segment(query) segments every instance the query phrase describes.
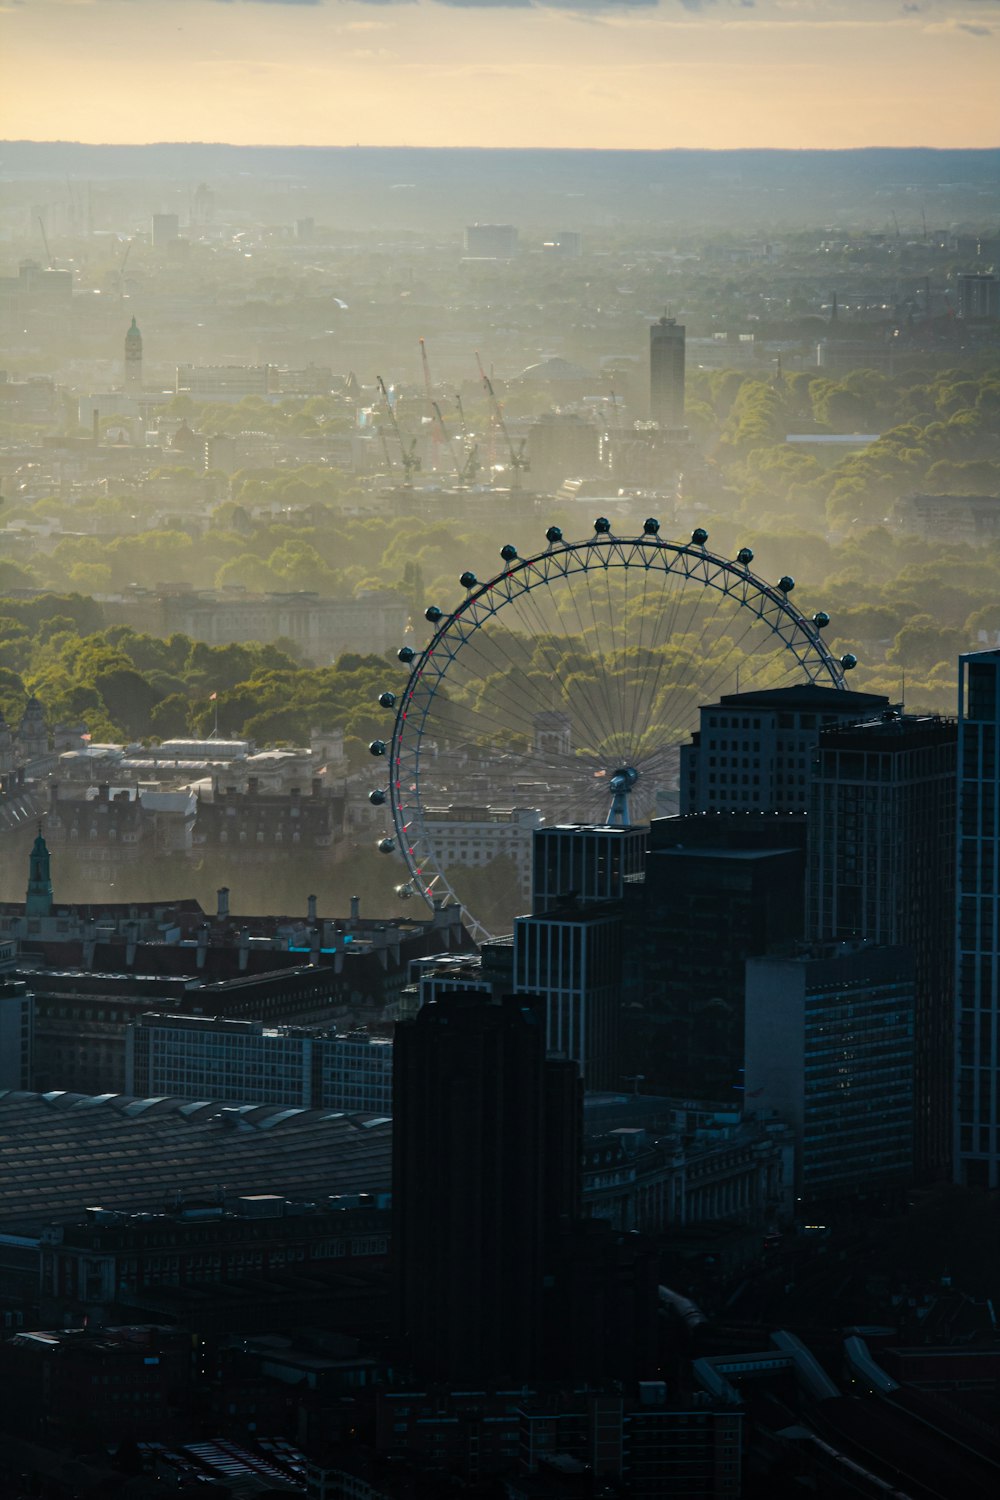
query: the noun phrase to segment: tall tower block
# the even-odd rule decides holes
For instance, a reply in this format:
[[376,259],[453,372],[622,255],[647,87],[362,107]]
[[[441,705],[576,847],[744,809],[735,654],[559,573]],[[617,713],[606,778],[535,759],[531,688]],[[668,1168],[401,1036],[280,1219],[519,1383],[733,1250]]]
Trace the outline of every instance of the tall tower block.
[[124,390],[127,395],[136,396],[142,394],[142,363],[143,355],[142,337],[134,316],[125,337],[124,352]]
[[53,897],[50,868],[50,854],[39,824],[38,833],[31,850],[29,862],[29,879],[26,894],[25,915],[28,919],[51,916]]
[[685,382],[685,327],[677,323],[675,319],[664,316],[650,327],[650,417],[665,428],[678,429],[684,426]]

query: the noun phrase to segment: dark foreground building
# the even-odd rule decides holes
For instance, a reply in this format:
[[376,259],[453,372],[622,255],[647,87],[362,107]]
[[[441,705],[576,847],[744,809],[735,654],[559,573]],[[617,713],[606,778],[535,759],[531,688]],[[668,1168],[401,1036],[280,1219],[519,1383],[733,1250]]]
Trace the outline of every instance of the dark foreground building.
[[411,1363],[425,1378],[467,1381],[532,1378],[541,1364],[544,1278],[556,1227],[577,1215],[582,1100],[576,1064],[545,1057],[544,1014],[537,1000],[511,996],[494,1006],[480,994],[442,995],[395,1028],[393,1145],[393,1256],[395,1264],[398,1326]]

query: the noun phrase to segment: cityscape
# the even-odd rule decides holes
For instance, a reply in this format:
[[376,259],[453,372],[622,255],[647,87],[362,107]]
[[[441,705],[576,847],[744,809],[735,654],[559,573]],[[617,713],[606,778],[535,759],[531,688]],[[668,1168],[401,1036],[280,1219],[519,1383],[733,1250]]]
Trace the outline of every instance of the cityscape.
[[0,11],[8,51],[25,75],[50,47],[51,75],[12,81],[0,162],[0,1500],[301,1497],[305,1500],[836,1500],[986,1500],[1000,1489],[1000,172],[990,81],[997,23],[976,0],[507,5],[229,4],[40,4]]

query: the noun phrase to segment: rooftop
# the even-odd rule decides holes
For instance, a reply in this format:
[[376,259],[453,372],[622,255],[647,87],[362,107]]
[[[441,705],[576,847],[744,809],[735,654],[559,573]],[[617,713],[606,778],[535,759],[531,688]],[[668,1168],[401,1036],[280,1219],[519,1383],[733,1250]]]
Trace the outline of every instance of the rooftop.
[[6,1091],[0,1094],[0,1233],[37,1233],[54,1220],[74,1220],[85,1205],[99,1202],[106,1208],[132,1212],[158,1208],[178,1195],[214,1195],[223,1181],[227,1194],[272,1193],[298,1200],[324,1200],[331,1194],[387,1191],[390,1185],[391,1123],[383,1117],[265,1105],[233,1111],[214,1101],[163,1097],[144,1099],[118,1094],[88,1096],[55,1091],[45,1094]]

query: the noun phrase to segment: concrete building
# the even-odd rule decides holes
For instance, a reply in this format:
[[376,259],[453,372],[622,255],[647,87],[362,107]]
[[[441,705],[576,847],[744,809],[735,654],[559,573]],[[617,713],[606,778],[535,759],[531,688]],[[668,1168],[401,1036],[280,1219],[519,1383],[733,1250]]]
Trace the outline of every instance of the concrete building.
[[0,942],[0,1090],[30,1090],[33,1062],[34,1020],[34,997],[27,982],[15,976],[16,946],[12,941]]
[[533,482],[537,487],[555,489],[567,479],[588,479],[599,473],[599,436],[597,428],[574,412],[549,412],[541,415],[528,429],[528,451]]
[[900,946],[817,945],[786,956],[764,956],[749,960],[746,967],[746,1108],[764,1119],[772,1112],[791,1125],[796,1141],[796,1196],[807,1204],[821,1205],[840,1198],[887,1194],[909,1186],[913,1177],[914,1045],[914,966],[912,952]]
[[299,1108],[327,1108],[357,1113],[391,1115],[393,1046],[390,1040],[360,1031],[346,1034],[284,1026],[266,1026],[260,1021],[189,1015],[144,1014],[128,1026],[126,1037],[125,1092],[143,1097],[157,1095],[203,1098],[207,1093],[229,1104],[276,1104]]
[[515,866],[523,900],[530,898],[532,851],[532,836],[542,823],[542,814],[536,809],[465,805],[454,804],[447,807],[429,807],[424,811],[423,820],[438,861],[445,869],[485,867],[498,858],[508,858]]
[[957,278],[958,306],[958,317],[965,321],[994,322],[1000,319],[1000,277],[994,274],[976,273],[960,273]]
[[179,216],[174,213],[154,213],[151,217],[151,227],[150,232],[152,248],[157,249],[163,249],[175,242],[179,236]]
[[642,876],[649,829],[644,826],[624,828],[618,826],[573,824],[541,827],[534,834],[532,844],[532,875],[531,886],[532,912],[540,914],[574,897],[582,906],[597,902],[621,901],[626,883]]
[[468,257],[494,259],[510,259],[518,253],[518,231],[515,226],[508,224],[477,223],[467,227],[464,235],[465,253]]
[[806,936],[812,942],[859,939],[872,943],[908,946],[915,957],[915,1163],[921,1178],[946,1175],[951,1162],[955,921],[954,910],[957,723],[937,717],[905,716],[891,712],[855,726],[830,726],[820,731],[808,825]]
[[678,1098],[707,1101],[722,1108],[739,1102],[743,1094],[745,961],[799,939],[802,933],[804,857],[800,832],[772,818],[746,833],[722,820],[683,818],[653,820],[644,881],[627,888],[625,906],[625,969],[622,1072],[645,1076],[647,1088]]
[[312,592],[257,594],[240,591],[173,592],[136,588],[119,597],[101,601],[107,620],[167,638],[176,631],[213,645],[252,641],[272,642],[282,636],[293,640],[308,660],[325,664],[347,651],[383,655],[397,647],[404,636],[408,619],[408,605],[401,595],[383,590],[367,591],[352,599],[325,599]]
[[444,995],[395,1028],[395,1095],[393,1121],[393,1254],[395,1263],[397,1327],[413,1369],[428,1378],[463,1382],[532,1379],[541,1366],[544,1287],[560,1219],[576,1219],[579,1197],[580,1084],[575,1066],[546,1057],[544,1030],[537,1005],[509,996],[498,1006],[477,995]]
[[197,366],[185,364],[177,366],[175,389],[178,394],[187,394],[195,400],[218,402],[237,402],[250,395],[267,396],[278,393],[279,383],[276,370],[271,365],[256,365]]
[[1000,1187],[1000,1088],[998,1084],[997,1050],[1000,1040],[1000,946],[997,935],[1000,912],[1000,834],[997,821],[1000,795],[1000,650],[959,656],[957,925],[958,929],[955,999],[956,1132],[954,1162],[956,1180],[968,1186]]
[[723,695],[718,702],[700,708],[700,728],[680,750],[680,809],[683,814],[721,811],[804,812],[809,808],[811,767],[822,727],[872,718],[888,707],[888,699],[879,695],[851,692],[814,684]]
[[579,1067],[588,1089],[615,1087],[619,1080],[619,1026],[622,991],[622,910],[619,902],[593,903],[583,907],[572,901],[551,905],[544,912],[514,919],[514,994],[541,996],[545,1002],[547,1048],[573,1060]]
[[1000,536],[1000,495],[966,495],[913,493],[896,500],[895,515],[903,530],[928,539],[952,544],[966,542],[975,545],[995,542]]
[[684,427],[685,389],[685,328],[672,318],[664,316],[650,327],[650,417],[664,429],[678,430]]

